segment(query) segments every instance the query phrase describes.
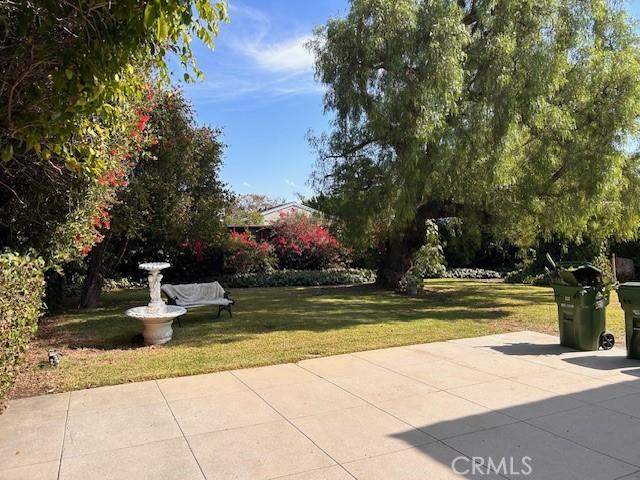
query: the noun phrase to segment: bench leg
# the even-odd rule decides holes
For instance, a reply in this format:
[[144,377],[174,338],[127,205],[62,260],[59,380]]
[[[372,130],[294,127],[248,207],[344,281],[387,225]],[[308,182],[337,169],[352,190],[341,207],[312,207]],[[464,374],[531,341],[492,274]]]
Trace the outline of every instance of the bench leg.
[[178,325],[181,329],[182,327],[182,325],[181,320],[182,314],[180,317],[179,315],[176,319],[178,323]]
[[229,317],[232,318],[231,305],[219,305],[218,308],[218,312],[216,318],[219,318],[220,316],[222,311],[225,310],[229,313]]

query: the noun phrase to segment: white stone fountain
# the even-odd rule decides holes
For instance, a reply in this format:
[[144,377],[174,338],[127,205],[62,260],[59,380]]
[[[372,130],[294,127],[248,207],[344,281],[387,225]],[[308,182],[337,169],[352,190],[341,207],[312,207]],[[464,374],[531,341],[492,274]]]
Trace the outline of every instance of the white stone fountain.
[[163,344],[169,342],[173,336],[172,323],[175,318],[186,313],[186,309],[182,307],[171,305],[167,306],[161,297],[161,284],[162,276],[159,272],[163,269],[170,267],[170,264],[165,262],[151,262],[139,264],[139,268],[148,271],[148,280],[150,291],[150,303],[146,306],[134,307],[126,311],[126,315],[141,321],[143,325],[143,336],[145,345]]

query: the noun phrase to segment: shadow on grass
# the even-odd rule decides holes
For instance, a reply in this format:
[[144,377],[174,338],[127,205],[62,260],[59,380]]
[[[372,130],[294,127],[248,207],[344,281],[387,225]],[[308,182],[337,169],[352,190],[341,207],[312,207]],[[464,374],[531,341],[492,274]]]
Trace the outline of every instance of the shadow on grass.
[[[182,329],[174,323],[173,344],[194,347],[218,343],[222,344],[242,341],[259,334],[278,331],[300,331],[319,332],[349,328],[363,324],[402,323],[426,320],[445,322],[468,321],[486,323],[502,319],[510,315],[508,309],[523,305],[537,305],[550,300],[548,292],[525,292],[503,285],[470,285],[466,283],[460,287],[453,284],[436,289],[427,286],[427,291],[420,297],[407,297],[371,285],[316,287],[291,287],[252,289],[235,289],[230,292],[236,303],[231,320],[224,313],[217,319],[217,307],[205,307],[191,310],[182,319]],[[148,303],[148,294],[145,289],[110,292],[104,295],[100,308],[89,310],[68,309],[46,322],[41,335],[53,344],[72,348],[117,349],[135,348],[132,338],[140,332],[140,324],[124,315],[125,309]],[[504,301],[506,291],[509,301]]]

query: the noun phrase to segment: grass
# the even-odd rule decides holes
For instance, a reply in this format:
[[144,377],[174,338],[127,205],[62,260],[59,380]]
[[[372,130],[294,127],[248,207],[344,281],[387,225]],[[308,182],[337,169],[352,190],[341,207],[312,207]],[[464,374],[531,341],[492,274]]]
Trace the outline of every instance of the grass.
[[[139,347],[131,341],[141,330],[141,325],[122,314],[129,307],[147,304],[147,290],[125,290],[105,294],[100,308],[88,311],[69,310],[45,320],[29,352],[13,396],[22,396],[145,380],[296,361],[308,358],[386,347],[437,341],[525,329],[557,333],[556,309],[550,289],[501,283],[457,280],[434,280],[426,282],[426,293],[420,297],[407,297],[369,286],[249,289],[236,289],[231,293],[236,300],[233,319],[229,320],[224,311],[220,320],[213,320],[216,308],[193,309],[183,320],[183,328],[175,327],[172,343],[158,347]],[[624,341],[623,315],[614,294],[608,310],[608,327],[619,341]],[[48,366],[46,351],[52,347],[62,353],[62,362],[56,370]]]

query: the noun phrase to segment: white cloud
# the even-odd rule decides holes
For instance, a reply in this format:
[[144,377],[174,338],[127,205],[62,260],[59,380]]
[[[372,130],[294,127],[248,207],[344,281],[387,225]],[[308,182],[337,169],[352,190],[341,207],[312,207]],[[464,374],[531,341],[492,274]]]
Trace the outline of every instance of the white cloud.
[[199,104],[209,105],[226,103],[228,108],[241,109],[247,106],[238,99],[251,99],[255,102],[263,104],[289,97],[308,95],[321,96],[325,90],[322,85],[314,80],[313,73],[314,55],[306,48],[305,43],[312,38],[311,31],[312,26],[296,23],[294,19],[284,19],[280,17],[269,17],[268,10],[262,11],[233,1],[230,6],[231,24],[220,27],[224,30],[217,41],[218,50],[212,54],[208,52],[199,63],[205,74],[205,81],[194,84],[190,84],[185,87],[189,98]]
[[296,183],[286,178],[284,182],[289,186],[295,188],[299,187],[298,186]]
[[312,38],[310,34],[296,37],[290,38],[274,43],[264,43],[262,39],[240,46],[242,53],[248,56],[259,66],[268,71],[276,73],[303,73],[312,71],[314,59],[312,52],[306,46],[307,42]]
[[251,186],[251,184],[245,181],[244,183],[243,181],[241,185],[245,187],[250,188]]

